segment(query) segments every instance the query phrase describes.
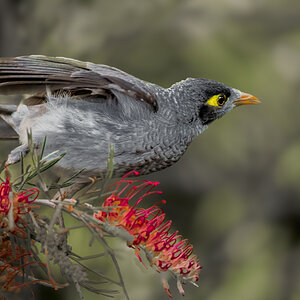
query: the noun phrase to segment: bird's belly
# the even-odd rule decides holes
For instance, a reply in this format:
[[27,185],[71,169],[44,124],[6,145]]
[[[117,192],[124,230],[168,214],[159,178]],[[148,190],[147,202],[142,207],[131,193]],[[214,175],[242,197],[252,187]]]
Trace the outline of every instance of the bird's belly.
[[159,143],[146,147],[146,149],[137,148],[135,152],[130,155],[124,152],[124,154],[120,156],[115,156],[115,172],[116,176],[123,176],[128,172],[133,170],[137,171],[142,175],[148,174],[154,172],[161,170],[170,166],[179,160],[185,151],[187,146],[181,148],[179,144],[172,146],[167,147]]
[[[77,171],[84,168],[89,176],[103,177],[105,175],[107,168],[107,160],[110,154],[111,146],[114,150],[114,154],[113,158],[114,164],[114,168],[113,177],[120,177],[131,171],[138,171],[141,175],[155,172],[168,167],[178,161],[186,149],[186,147],[179,150],[177,146],[169,147],[163,147],[158,144],[153,144],[147,147],[143,147],[133,140],[127,140],[126,147],[121,143],[112,143],[106,142],[101,144],[97,143],[92,144],[88,143],[80,146],[78,142],[70,145],[70,141],[66,144],[60,144],[60,147],[68,149],[67,154],[58,164],[61,168]],[[52,142],[53,149],[58,149],[59,145],[57,144],[58,140],[56,138],[55,146]]]

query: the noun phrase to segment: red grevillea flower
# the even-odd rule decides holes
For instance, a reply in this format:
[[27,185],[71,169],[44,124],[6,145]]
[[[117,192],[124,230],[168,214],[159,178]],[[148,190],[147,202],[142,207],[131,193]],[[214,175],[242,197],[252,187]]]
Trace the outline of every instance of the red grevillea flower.
[[6,177],[6,181],[0,184],[0,228],[5,228],[9,227],[9,223],[8,218],[5,218],[9,213],[11,209],[13,218],[13,223],[14,231],[19,232],[24,235],[24,231],[18,226],[18,222],[22,221],[24,225],[25,223],[21,216],[27,213],[32,209],[30,205],[37,197],[39,193],[38,189],[34,188],[28,190],[24,192],[18,193],[12,193],[9,177]]
[[[93,216],[100,221],[117,227],[121,227],[127,231],[134,239],[127,244],[131,247],[134,248],[139,259],[142,262],[139,252],[142,248],[145,251],[151,265],[155,267],[158,272],[170,271],[177,279],[177,285],[181,294],[185,295],[181,284],[187,281],[195,284],[199,277],[199,271],[201,268],[199,261],[196,255],[192,255],[193,250],[193,246],[189,244],[188,240],[182,238],[177,231],[173,233],[170,232],[171,225],[171,221],[164,222],[166,216],[161,208],[155,205],[145,209],[136,207],[147,196],[154,193],[160,194],[160,191],[153,191],[153,188],[159,184],[158,182],[152,182],[144,180],[132,180],[128,179],[128,175],[138,175],[138,172],[130,172],[119,181],[110,187],[109,191],[114,189],[112,194],[104,200],[103,207],[111,209],[107,211],[99,211]],[[166,280],[162,279],[164,287],[170,297],[172,296]],[[134,204],[129,204],[133,198],[137,199]]]
[[9,195],[10,189],[9,178],[7,177],[5,182],[1,183],[0,186],[0,213],[5,213],[3,214],[7,215],[10,207]]
[[29,286],[37,282],[46,282],[52,284],[45,280],[36,279],[27,267],[30,265],[37,265],[41,264],[46,267],[44,263],[34,260],[33,254],[27,249],[15,242],[12,246],[8,232],[9,232],[19,238],[26,238],[27,236],[25,229],[27,224],[22,218],[23,215],[29,212],[32,208],[31,204],[37,197],[40,192],[36,189],[32,189],[19,193],[12,192],[10,181],[8,175],[5,182],[0,183],[0,228],[2,229],[2,233],[0,236],[0,289],[6,291],[19,291],[22,287]]

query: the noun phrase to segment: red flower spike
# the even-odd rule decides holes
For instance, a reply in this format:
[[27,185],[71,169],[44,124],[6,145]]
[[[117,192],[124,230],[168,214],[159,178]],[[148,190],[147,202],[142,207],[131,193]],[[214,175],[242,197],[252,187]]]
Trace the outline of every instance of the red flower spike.
[[[26,238],[26,233],[18,226],[18,222],[22,222],[24,228],[24,223],[26,226],[26,222],[22,219],[22,215],[24,215],[31,211],[31,207],[30,204],[37,198],[39,193],[38,189],[33,188],[21,193],[12,193],[10,184],[9,177],[6,177],[6,181],[0,184],[0,228],[8,228],[9,225],[6,219],[4,222],[4,217],[7,216],[10,210],[11,209],[13,210],[13,216],[15,225],[13,232],[15,234],[19,233],[22,237]],[[10,193],[13,198],[12,200],[13,204],[11,208]]]
[[[130,180],[126,177],[139,174],[136,172],[131,172],[126,175],[118,182],[109,187],[108,191],[112,191],[112,194],[106,198],[102,206],[112,208],[108,212],[104,211],[98,211],[93,217],[102,222],[106,222],[113,226],[121,227],[134,237],[133,241],[127,242],[128,246],[134,249],[136,255],[140,262],[144,264],[139,254],[140,249],[145,250],[150,261],[150,265],[155,267],[159,272],[171,271],[177,278],[177,286],[180,293],[184,295],[182,284],[186,281],[194,282],[198,280],[201,267],[196,256],[191,256],[193,252],[193,247],[189,244],[188,240],[182,238],[177,231],[170,235],[171,221],[164,222],[166,216],[163,211],[157,204],[145,209],[137,207],[144,198],[152,194],[161,194],[161,192],[152,190],[160,183],[143,180]],[[166,279],[162,279],[163,286],[169,296],[172,297],[168,284]],[[138,198],[132,205],[129,201],[134,201],[133,198]],[[162,203],[166,203],[163,199]]]
[[3,214],[7,215],[11,205],[9,200],[9,196],[10,188],[9,178],[6,178],[6,181],[1,183],[0,186],[0,213],[5,213]]

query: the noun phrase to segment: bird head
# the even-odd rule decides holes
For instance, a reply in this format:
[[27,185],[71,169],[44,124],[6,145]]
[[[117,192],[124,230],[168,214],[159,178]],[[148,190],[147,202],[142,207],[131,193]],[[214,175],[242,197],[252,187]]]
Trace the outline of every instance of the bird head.
[[215,120],[220,118],[237,106],[259,104],[260,100],[256,97],[247,93],[242,92],[239,90],[213,80],[198,78],[189,78],[176,84],[171,87],[175,92],[177,94],[181,94],[179,106],[183,105],[189,108],[183,110],[190,113],[185,114],[185,119],[191,121],[199,123],[206,126]]

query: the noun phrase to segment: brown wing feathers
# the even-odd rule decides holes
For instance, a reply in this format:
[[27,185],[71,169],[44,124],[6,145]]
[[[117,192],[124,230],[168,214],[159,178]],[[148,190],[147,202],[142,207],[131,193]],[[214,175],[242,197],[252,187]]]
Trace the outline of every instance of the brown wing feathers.
[[71,85],[75,86],[76,81],[71,78],[72,73],[80,69],[66,64],[46,61],[38,59],[33,59],[29,57],[16,57],[18,58],[6,59],[0,59],[0,92],[3,94],[7,94],[28,93],[45,91],[45,85],[54,90],[62,88],[66,88]]
[[[96,65],[75,60],[63,58],[54,58],[42,56],[30,56],[26,57],[6,58],[0,59],[0,94],[23,94],[27,93],[35,95],[30,98],[32,103],[38,104],[44,96],[47,87],[52,91],[63,90],[67,90],[74,94],[80,95],[89,94],[97,94],[102,95],[108,92],[116,90],[136,99],[150,104],[153,110],[156,111],[157,107],[156,97],[144,87],[146,84],[132,76],[109,66]],[[94,66],[92,71],[89,66]],[[128,80],[125,79],[128,75]],[[135,85],[134,81],[138,82]]]

